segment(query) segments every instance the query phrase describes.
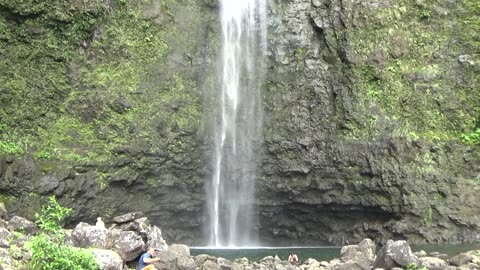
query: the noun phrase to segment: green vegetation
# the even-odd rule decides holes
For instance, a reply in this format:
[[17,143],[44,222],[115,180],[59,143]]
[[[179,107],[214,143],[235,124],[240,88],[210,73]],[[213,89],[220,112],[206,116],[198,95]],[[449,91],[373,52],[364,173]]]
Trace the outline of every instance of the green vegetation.
[[475,131],[480,123],[480,97],[478,72],[472,65],[479,57],[480,4],[476,1],[468,0],[452,6],[440,1],[418,2],[413,5],[408,1],[398,1],[393,5],[373,10],[371,15],[364,18],[364,25],[349,33],[349,40],[358,54],[359,63],[353,67],[357,79],[358,97],[358,123],[352,125],[350,131],[354,137],[371,138],[379,135],[383,128],[376,130],[376,122],[371,121],[373,115],[377,115],[391,125],[393,136],[434,141],[454,140],[460,138],[467,143],[474,143]]
[[32,254],[29,264],[29,269],[39,270],[56,269],[54,270],[72,269],[81,270],[98,269],[98,266],[91,251],[85,249],[75,248],[64,244],[64,237],[61,226],[64,219],[70,214],[72,210],[64,207],[59,204],[54,197],[50,197],[48,206],[42,208],[41,214],[36,214],[37,223],[41,229],[40,234],[34,237],[26,243]]
[[416,263],[410,263],[410,265],[409,263],[405,269],[406,270],[427,270],[429,269],[425,266],[422,266],[419,268]]
[[429,206],[425,213],[423,218],[422,223],[425,226],[430,226],[432,222],[433,219],[432,214],[433,216],[432,208],[433,207]]
[[[76,162],[98,161],[105,162],[111,159],[115,149],[132,147],[136,151],[157,151],[165,148],[169,141],[175,140],[176,145],[186,145],[186,137],[176,138],[178,133],[192,134],[198,131],[203,124],[199,93],[192,78],[186,78],[183,74],[172,73],[166,65],[166,55],[171,50],[166,40],[165,24],[171,24],[172,16],[170,6],[174,1],[163,1],[160,16],[165,18],[161,25],[145,18],[144,13],[150,1],[115,0],[110,8],[105,1],[87,0],[70,2],[54,1],[45,2],[16,0],[12,1],[0,0],[0,37],[0,134],[0,155],[32,153],[36,159],[58,159]],[[170,33],[176,29],[170,25]]]
[[474,132],[461,134],[461,137],[462,141],[468,144],[480,144],[480,128],[477,128]]
[[10,142],[0,141],[0,154],[6,154],[8,155],[19,154],[23,152],[21,147],[16,144],[12,142]]

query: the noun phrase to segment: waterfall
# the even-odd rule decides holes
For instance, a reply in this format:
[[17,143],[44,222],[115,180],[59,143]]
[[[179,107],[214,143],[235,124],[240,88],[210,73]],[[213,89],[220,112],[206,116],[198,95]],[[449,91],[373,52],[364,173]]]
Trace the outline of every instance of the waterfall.
[[219,88],[218,107],[211,110],[217,110],[215,132],[215,155],[213,159],[213,172],[211,185],[208,192],[209,202],[210,228],[210,245],[220,247],[248,246],[256,244],[255,227],[255,189],[256,167],[257,160],[255,155],[257,147],[262,141],[262,128],[263,114],[261,92],[264,77],[267,29],[266,31],[266,0],[221,0],[222,49],[221,59],[222,67],[219,71],[219,79],[222,84]]

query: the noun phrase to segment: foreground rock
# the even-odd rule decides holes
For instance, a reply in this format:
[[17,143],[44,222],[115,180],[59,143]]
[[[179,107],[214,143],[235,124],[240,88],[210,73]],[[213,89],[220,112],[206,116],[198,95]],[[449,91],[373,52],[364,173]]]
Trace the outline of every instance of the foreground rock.
[[373,264],[373,268],[391,269],[395,267],[405,267],[408,265],[413,263],[417,265],[418,263],[418,259],[416,255],[412,251],[410,247],[406,241],[397,241],[389,240],[386,244],[380,251],[374,263]]
[[162,236],[161,231],[157,226],[152,226],[146,217],[138,217],[142,215],[138,213],[131,213],[114,218],[114,222],[108,230],[103,226],[91,225],[84,223],[79,223],[71,233],[70,239],[73,246],[85,248],[94,248],[110,250],[118,254],[122,261],[127,262],[132,261],[139,257],[146,250],[151,247],[158,251],[164,251],[169,248]]
[[[163,252],[168,250],[168,246],[162,236],[161,230],[156,226],[150,224],[149,220],[138,213],[132,213],[114,218],[114,223],[107,229],[102,222],[92,225],[81,222],[72,230],[65,230],[65,240],[68,245],[83,248],[92,248],[95,257],[102,270],[107,270],[124,269],[128,262],[136,261],[139,256],[146,251],[147,247],[152,247],[158,251]],[[9,220],[0,222],[0,261],[4,269],[25,269],[22,265],[26,265],[29,257],[24,245],[30,236],[34,235],[39,231],[34,223],[23,218],[15,216]],[[174,247],[172,253],[175,256],[183,254],[185,258],[192,261],[188,247],[184,246],[182,254],[179,249]]]
[[[414,266],[420,268],[425,267],[430,270],[441,270],[446,269],[453,270],[480,269],[480,250],[475,250],[459,254],[451,258],[444,254],[420,252],[414,254],[406,241],[397,241],[389,240],[376,255],[376,244],[370,239],[364,239],[357,245],[344,246],[341,250],[340,258],[320,262],[311,258],[303,258],[300,265],[293,265],[277,256],[269,256],[262,259],[258,262],[250,261],[246,258],[237,259],[233,261],[204,254],[192,256],[188,246],[175,244],[168,246],[162,237],[161,230],[156,226],[150,224],[149,220],[138,213],[131,213],[114,218],[113,224],[107,229],[103,224],[95,225],[80,223],[71,231],[66,231],[66,242],[74,247],[91,248],[101,270],[123,270],[136,266],[136,259],[149,247],[153,247],[157,250],[155,255],[162,259],[153,265],[159,270],[262,270],[369,270],[373,269],[394,270],[404,269]],[[35,225],[18,217],[14,217],[9,220],[0,222],[0,269],[26,269],[29,257],[28,251],[23,245],[29,237],[37,231],[33,225],[23,234],[14,231],[18,229],[18,224]]]

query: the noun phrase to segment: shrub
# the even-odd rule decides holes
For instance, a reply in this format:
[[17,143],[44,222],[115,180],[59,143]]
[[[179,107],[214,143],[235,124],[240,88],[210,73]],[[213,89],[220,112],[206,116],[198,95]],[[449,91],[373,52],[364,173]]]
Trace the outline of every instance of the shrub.
[[420,268],[419,269],[416,263],[411,263],[407,265],[406,270],[428,270],[426,266],[423,266]]
[[474,132],[461,134],[461,139],[464,143],[471,144],[480,144],[480,128],[477,128]]
[[93,254],[90,250],[72,247],[64,244],[64,236],[61,225],[64,220],[72,211],[72,209],[61,206],[56,200],[54,196],[49,198],[49,204],[43,208],[40,214],[36,213],[36,223],[40,226],[41,232],[27,243],[27,248],[33,253],[29,263],[29,269],[36,270],[98,270],[99,268]]

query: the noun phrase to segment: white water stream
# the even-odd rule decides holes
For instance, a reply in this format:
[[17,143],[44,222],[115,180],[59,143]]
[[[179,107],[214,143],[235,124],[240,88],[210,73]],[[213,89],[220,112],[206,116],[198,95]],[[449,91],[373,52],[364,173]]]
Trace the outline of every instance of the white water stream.
[[261,91],[263,85],[267,34],[266,23],[266,0],[221,0],[222,48],[221,60],[222,68],[219,72],[221,83],[218,111],[215,130],[215,152],[211,187],[209,191],[210,237],[210,246],[223,247],[252,246],[256,244],[255,227],[255,206],[256,150],[262,139],[262,129],[263,113]]

